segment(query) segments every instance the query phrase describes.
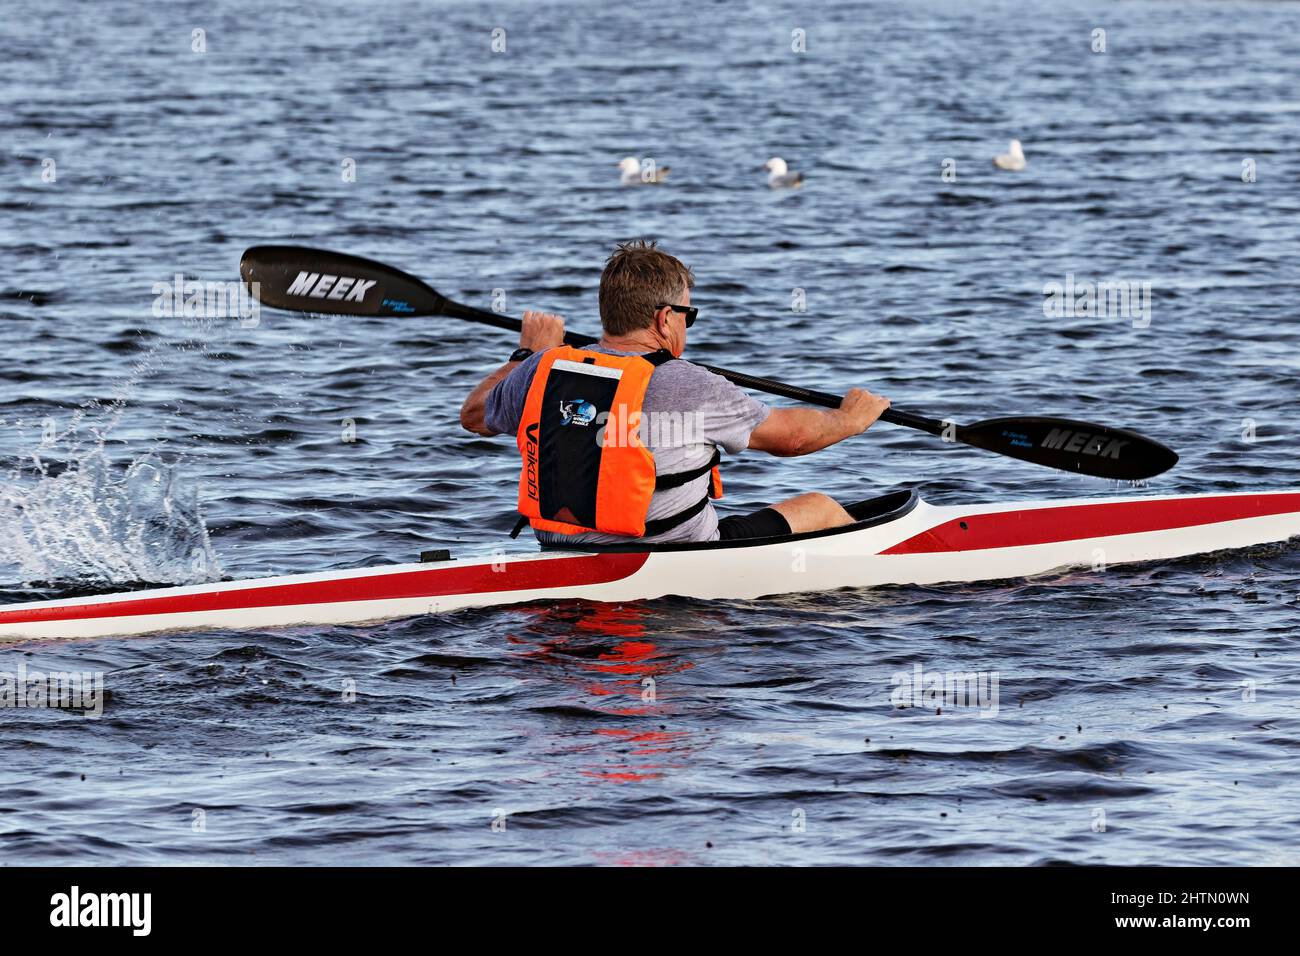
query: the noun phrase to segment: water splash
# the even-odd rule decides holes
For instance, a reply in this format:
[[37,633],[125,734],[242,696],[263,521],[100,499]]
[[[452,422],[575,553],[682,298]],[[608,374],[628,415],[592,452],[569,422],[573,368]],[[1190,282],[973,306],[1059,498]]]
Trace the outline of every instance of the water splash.
[[24,582],[72,582],[94,585],[122,585],[142,582],[172,584],[218,580],[223,575],[198,507],[197,489],[179,480],[175,464],[163,463],[151,452],[138,456],[124,466],[111,463],[102,443],[58,467],[34,454],[0,489],[0,577]]
[[140,584],[186,584],[219,580],[223,575],[201,515],[196,488],[180,479],[179,461],[166,462],[159,447],[140,453],[124,463],[111,460],[106,439],[121,422],[136,386],[172,356],[172,350],[158,344],[133,364],[130,375],[115,386],[111,400],[91,400],[74,411],[69,424],[59,431],[48,418],[37,425],[39,436],[30,434],[31,422],[10,422],[19,443],[10,470],[0,483],[0,580],[44,585],[117,586]]

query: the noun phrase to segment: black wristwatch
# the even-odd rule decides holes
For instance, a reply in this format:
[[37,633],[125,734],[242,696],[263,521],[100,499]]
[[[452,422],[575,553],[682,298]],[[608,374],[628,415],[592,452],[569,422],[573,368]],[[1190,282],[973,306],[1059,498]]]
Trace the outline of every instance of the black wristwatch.
[[520,347],[510,354],[508,362],[518,362],[523,361],[534,354],[534,350],[524,347]]

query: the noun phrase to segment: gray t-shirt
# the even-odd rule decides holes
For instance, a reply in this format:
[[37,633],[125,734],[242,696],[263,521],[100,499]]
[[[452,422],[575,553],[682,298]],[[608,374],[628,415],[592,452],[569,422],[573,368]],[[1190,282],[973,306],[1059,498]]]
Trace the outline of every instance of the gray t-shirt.
[[[681,359],[667,362],[654,370],[645,393],[640,438],[654,456],[657,474],[664,475],[688,471],[708,463],[717,448],[733,455],[747,449],[752,431],[767,418],[772,409],[717,374]],[[525,403],[540,357],[540,353],[530,356],[493,388],[486,402],[486,426],[495,432],[516,435]],[[683,486],[654,492],[646,519],[658,520],[688,509],[707,494],[709,477],[705,474]],[[711,503],[700,514],[661,535],[639,539],[649,542],[717,540],[718,517]],[[570,542],[615,543],[629,541],[625,536],[594,532],[571,536],[537,531],[538,540],[550,545]],[[590,345],[589,350],[616,355],[639,354]]]

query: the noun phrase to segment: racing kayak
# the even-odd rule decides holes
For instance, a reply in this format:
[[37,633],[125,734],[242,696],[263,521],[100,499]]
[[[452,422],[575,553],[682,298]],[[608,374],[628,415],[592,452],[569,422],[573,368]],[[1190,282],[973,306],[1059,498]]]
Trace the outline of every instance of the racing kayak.
[[361,623],[470,608],[579,599],[606,602],[627,602],[672,595],[706,599],[741,599],[852,587],[985,581],[1018,578],[1071,567],[1104,568],[1283,541],[1300,534],[1300,491],[1103,498],[956,506],[930,506],[913,490],[903,490],[850,505],[855,523],[826,531],[742,541],[655,545],[635,544],[452,559],[446,551],[426,552],[423,562],[110,594],[0,606],[0,639],[101,637],[163,631]]

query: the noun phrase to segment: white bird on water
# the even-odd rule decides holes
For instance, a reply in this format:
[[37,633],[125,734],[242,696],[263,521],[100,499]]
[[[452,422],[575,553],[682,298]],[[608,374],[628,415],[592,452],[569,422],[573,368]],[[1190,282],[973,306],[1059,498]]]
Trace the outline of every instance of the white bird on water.
[[1010,140],[1008,153],[996,156],[993,161],[998,168],[1011,171],[1019,171],[1024,169],[1027,164],[1022,148],[1021,142],[1017,139]]
[[621,185],[628,186],[647,184],[660,184],[665,181],[671,169],[669,166],[657,167],[652,163],[643,171],[641,161],[634,157],[630,156],[623,159],[618,165],[621,175]]
[[779,157],[773,157],[764,164],[763,169],[768,171],[768,185],[772,188],[799,188],[803,181],[803,172],[789,172],[786,161]]

